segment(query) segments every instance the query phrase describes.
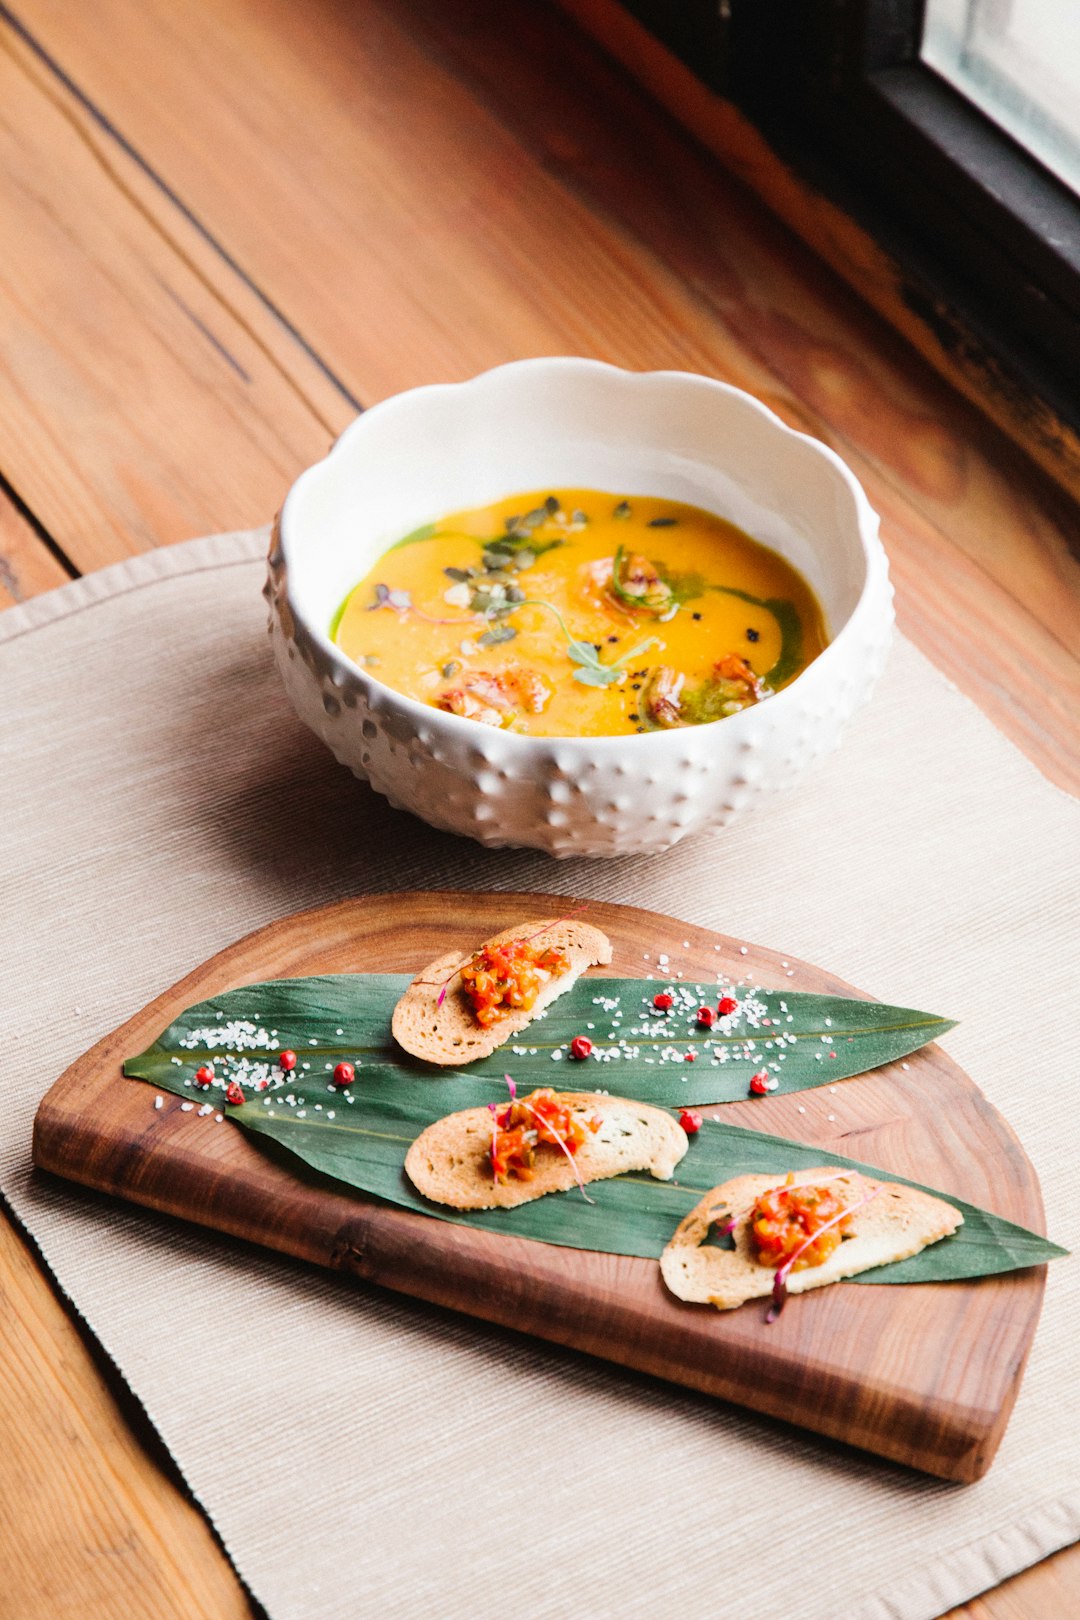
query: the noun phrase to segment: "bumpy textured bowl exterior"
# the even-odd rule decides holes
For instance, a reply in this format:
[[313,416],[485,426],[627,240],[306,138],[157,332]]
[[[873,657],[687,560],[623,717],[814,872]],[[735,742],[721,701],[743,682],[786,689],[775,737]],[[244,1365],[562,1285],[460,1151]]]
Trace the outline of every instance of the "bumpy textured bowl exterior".
[[[489,846],[534,846],[557,856],[659,852],[700,829],[717,829],[795,782],[807,766],[836,747],[846,720],[866,701],[885,661],[892,627],[892,594],[875,516],[854,476],[828,448],[789,429],[751,395],[687,372],[630,373],[589,360],[520,361],[459,384],[418,389],[376,406],[348,428],[326,459],[307,471],[292,489],[273,532],[267,582],[272,648],[296,713],[343,762],[397,807]],[[721,513],[785,555],[809,578],[824,605],[833,640],[796,681],[768,701],[711,725],[622,737],[541,739],[504,732],[422,705],[388,688],[343,656],[328,637],[332,616],[346,592],[395,539],[449,511],[544,487],[584,487],[689,500]]]

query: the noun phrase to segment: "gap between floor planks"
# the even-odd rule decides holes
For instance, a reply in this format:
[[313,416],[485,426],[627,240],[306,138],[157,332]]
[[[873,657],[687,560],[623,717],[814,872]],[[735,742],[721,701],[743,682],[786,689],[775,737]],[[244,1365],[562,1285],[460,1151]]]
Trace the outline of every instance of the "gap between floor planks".
[[42,1620],[42,1616],[103,1620],[252,1620],[252,1609],[198,1509],[151,1463],[21,1236],[0,1207],[0,1427],[5,1437],[0,1463],[0,1567],[3,1571],[2,1611],[6,1620]]
[[350,401],[254,290],[7,23],[0,23],[0,149],[8,226],[0,275],[0,351],[8,377],[0,398],[1,472],[15,495],[74,567],[83,572],[153,545],[215,530],[253,526],[272,515],[299,469],[322,454],[354,411]]

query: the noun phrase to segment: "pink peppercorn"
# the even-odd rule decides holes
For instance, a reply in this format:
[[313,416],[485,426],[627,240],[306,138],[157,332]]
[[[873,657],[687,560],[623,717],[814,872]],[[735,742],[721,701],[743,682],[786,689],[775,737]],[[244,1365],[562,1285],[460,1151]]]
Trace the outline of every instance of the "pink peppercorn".
[[238,1083],[234,1079],[227,1084],[225,1095],[226,1100],[229,1104],[238,1105],[243,1104],[245,1100],[244,1094]]
[[697,1023],[702,1026],[707,1028],[712,1026],[716,1015],[710,1006],[702,1006],[698,1009],[697,1016]]
[[738,1004],[735,998],[729,995],[724,995],[718,1002],[718,1012],[721,1017],[728,1016],[738,1010]]
[[685,1109],[680,1113],[679,1124],[687,1135],[695,1134],[700,1130],[702,1123],[702,1115],[696,1110]]
[[355,1067],[350,1063],[344,1061],[338,1063],[333,1070],[333,1082],[337,1088],[345,1088],[352,1084],[355,1077]]
[[593,1043],[587,1036],[579,1035],[573,1039],[570,1045],[570,1053],[573,1058],[579,1060],[587,1059],[591,1055],[593,1048]]
[[297,1059],[296,1053],[289,1048],[279,1053],[278,1064],[284,1073],[288,1073],[296,1069]]
[[214,1078],[214,1072],[211,1067],[204,1065],[198,1068],[195,1072],[194,1079],[196,1085],[204,1089],[208,1087],[212,1082]]
[[673,1005],[673,998],[668,992],[660,992],[655,995],[653,999],[653,1005],[657,1010],[667,1012]]
[[749,1087],[751,1094],[759,1096],[766,1095],[770,1089],[769,1076],[766,1070],[760,1070],[753,1074],[750,1080]]

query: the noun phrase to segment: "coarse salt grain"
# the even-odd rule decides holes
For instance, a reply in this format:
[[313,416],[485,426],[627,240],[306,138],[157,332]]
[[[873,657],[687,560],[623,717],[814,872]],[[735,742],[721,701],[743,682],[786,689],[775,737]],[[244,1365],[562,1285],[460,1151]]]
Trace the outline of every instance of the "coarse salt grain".
[[159,1095],[155,1098],[154,1107],[157,1111],[163,1107],[164,1101],[163,1097]]

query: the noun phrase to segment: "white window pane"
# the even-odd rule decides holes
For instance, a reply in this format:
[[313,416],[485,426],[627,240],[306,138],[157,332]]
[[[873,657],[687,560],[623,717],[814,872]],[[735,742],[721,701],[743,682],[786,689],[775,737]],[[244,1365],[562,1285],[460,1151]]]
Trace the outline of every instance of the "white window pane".
[[1075,191],[1080,194],[1080,0],[927,0],[921,58],[997,123]]

